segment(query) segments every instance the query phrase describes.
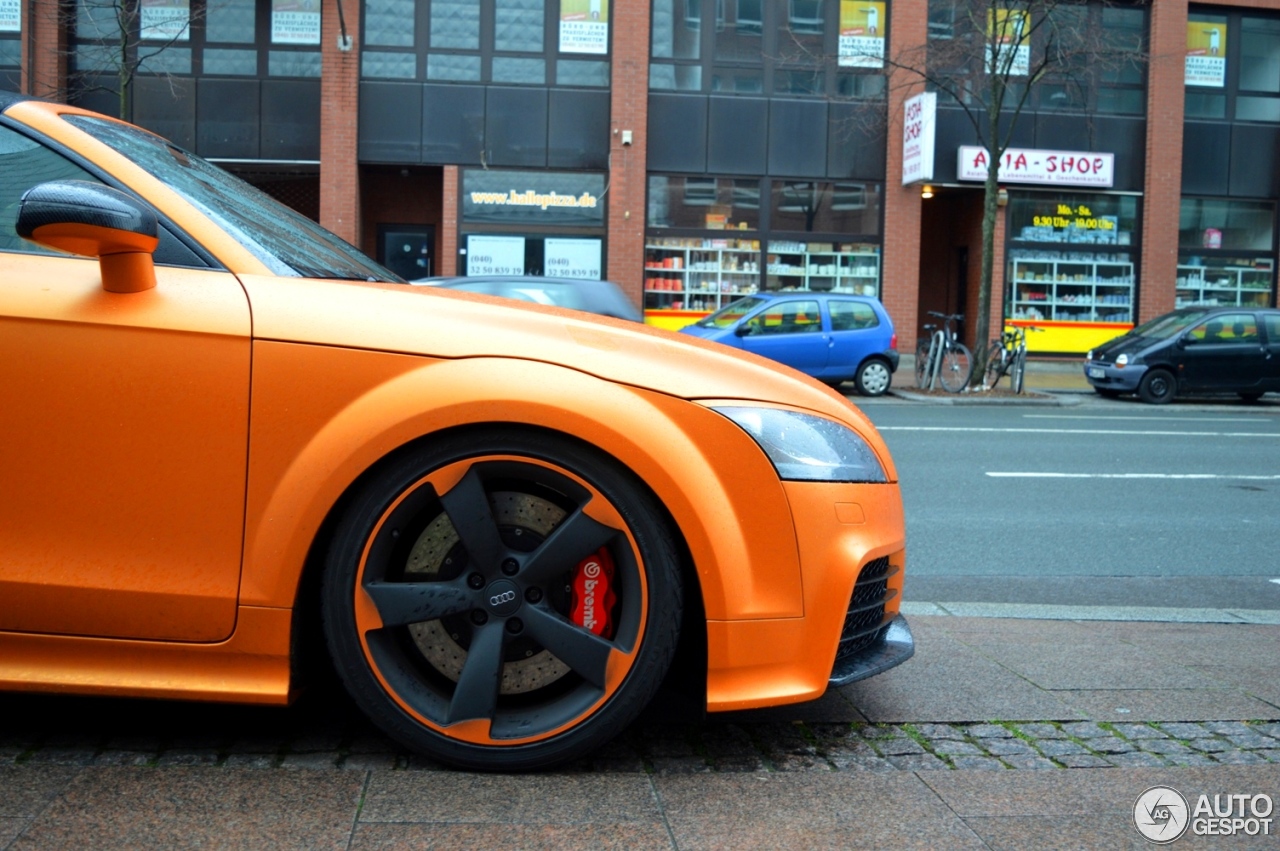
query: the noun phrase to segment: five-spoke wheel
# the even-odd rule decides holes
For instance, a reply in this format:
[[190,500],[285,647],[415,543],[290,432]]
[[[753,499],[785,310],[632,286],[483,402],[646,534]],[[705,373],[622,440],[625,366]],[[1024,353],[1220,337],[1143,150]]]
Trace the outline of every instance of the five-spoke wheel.
[[676,547],[659,505],[630,473],[604,454],[565,437],[493,427],[454,436],[417,448],[382,466],[363,484],[339,525],[327,565],[323,593],[323,620],[336,667],[357,703],[385,730],[408,746],[456,766],[480,769],[534,769],[564,762],[600,745],[632,720],[657,689],[674,652],[681,607]]

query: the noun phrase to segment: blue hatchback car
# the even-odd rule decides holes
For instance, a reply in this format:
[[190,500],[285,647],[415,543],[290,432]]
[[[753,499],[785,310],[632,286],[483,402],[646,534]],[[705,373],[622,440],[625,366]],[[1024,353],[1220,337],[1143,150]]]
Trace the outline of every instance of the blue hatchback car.
[[833,386],[852,379],[861,395],[878,396],[886,393],[899,363],[896,335],[890,318],[878,299],[841,294],[794,291],[757,294],[741,298],[694,324],[681,329],[685,333],[774,359]]

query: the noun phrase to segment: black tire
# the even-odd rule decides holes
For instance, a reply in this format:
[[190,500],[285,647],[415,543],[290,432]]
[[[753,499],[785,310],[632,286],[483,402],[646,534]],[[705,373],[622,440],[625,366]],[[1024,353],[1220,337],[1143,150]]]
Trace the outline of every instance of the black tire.
[[[410,748],[452,766],[471,770],[537,770],[555,766],[598,748],[626,727],[649,702],[669,667],[677,642],[682,603],[676,541],[660,505],[631,473],[605,454],[564,436],[492,426],[461,432],[412,448],[375,469],[358,488],[338,524],[322,581],[321,616],[334,666],[357,705],[390,736]],[[571,585],[598,592],[589,611],[584,597],[575,615]],[[611,607],[601,589],[601,575],[615,598]]]
[[1094,391],[1100,396],[1107,399],[1117,399],[1122,395],[1121,392],[1113,389],[1094,387]]
[[1011,373],[1011,389],[1016,394],[1023,394],[1025,372],[1026,356],[1025,352],[1017,352],[1014,356]]
[[1138,394],[1142,401],[1151,404],[1164,404],[1173,400],[1176,394],[1176,382],[1173,375],[1167,370],[1160,368],[1155,368],[1147,371],[1141,380],[1138,389]]
[[942,361],[939,371],[939,379],[944,389],[953,393],[959,393],[967,386],[971,376],[973,366],[970,351],[961,343],[952,343],[947,346],[942,357]]
[[994,389],[997,385],[1000,378],[1005,373],[1003,358],[1005,349],[999,341],[992,341],[988,349],[986,364],[984,371],[983,389]]
[[915,371],[915,384],[917,388],[925,389],[929,379],[929,363],[930,341],[926,340],[919,344],[916,351],[914,373]]
[[1256,392],[1240,392],[1238,395],[1241,400],[1247,403],[1254,403],[1260,400],[1264,393]]
[[859,367],[854,379],[855,385],[859,394],[869,397],[874,397],[884,395],[892,384],[892,372],[888,363],[878,358],[870,358]]

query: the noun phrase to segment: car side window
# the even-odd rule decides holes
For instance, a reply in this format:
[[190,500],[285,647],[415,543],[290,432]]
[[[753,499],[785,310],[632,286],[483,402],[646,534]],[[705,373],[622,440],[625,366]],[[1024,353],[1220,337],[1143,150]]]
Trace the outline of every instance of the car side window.
[[1220,314],[1194,327],[1187,335],[1187,342],[1195,345],[1206,344],[1256,344],[1259,340],[1256,318],[1253,314],[1239,313],[1241,314]]
[[1265,329],[1268,341],[1271,346],[1275,346],[1280,345],[1280,315],[1268,314],[1264,316]]
[[62,254],[17,236],[15,228],[21,199],[26,191],[34,186],[48,181],[70,179],[97,181],[95,177],[57,153],[37,142],[4,126],[0,126],[0,251],[47,254]]
[[833,299],[828,302],[832,328],[833,331],[844,331],[859,330],[876,327],[880,324],[879,320],[871,306],[863,302],[837,300]]
[[748,334],[752,336],[821,332],[821,313],[817,300],[798,300],[772,305],[747,321]]

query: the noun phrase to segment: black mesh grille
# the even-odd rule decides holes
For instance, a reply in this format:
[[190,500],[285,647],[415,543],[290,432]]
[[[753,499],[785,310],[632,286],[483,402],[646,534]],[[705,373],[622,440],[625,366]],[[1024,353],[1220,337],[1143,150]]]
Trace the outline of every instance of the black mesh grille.
[[883,557],[867,564],[862,570],[856,583],[845,619],[836,658],[837,663],[875,643],[888,627],[885,616],[885,604],[888,600],[887,580],[892,575],[889,558]]

